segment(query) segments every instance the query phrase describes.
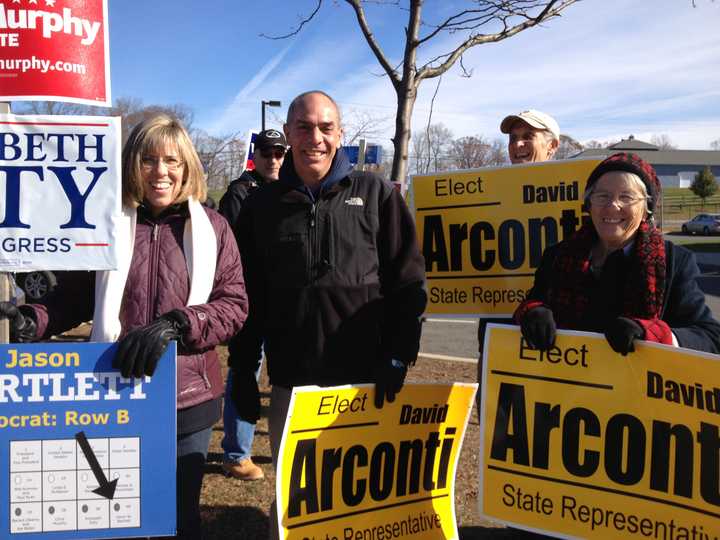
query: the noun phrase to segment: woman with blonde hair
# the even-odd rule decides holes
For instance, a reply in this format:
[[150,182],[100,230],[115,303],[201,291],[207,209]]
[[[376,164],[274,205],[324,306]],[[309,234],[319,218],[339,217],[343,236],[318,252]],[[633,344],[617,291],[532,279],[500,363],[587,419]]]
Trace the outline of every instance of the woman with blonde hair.
[[247,301],[240,259],[234,237],[225,219],[219,214],[201,205],[207,194],[201,163],[186,130],[177,119],[161,114],[142,121],[132,130],[122,154],[122,213],[116,229],[119,258],[118,270],[94,273],[94,286],[88,282],[61,287],[48,305],[26,305],[19,308],[0,302],[0,314],[10,319],[11,341],[34,341],[62,332],[86,320],[93,319],[92,341],[120,341],[114,363],[125,377],[152,375],[170,340],[178,340],[177,373],[177,503],[178,537],[201,539],[199,503],[204,464],[208,449],[212,426],[221,416],[223,386],[220,365],[214,346],[227,340],[241,328],[247,313]]

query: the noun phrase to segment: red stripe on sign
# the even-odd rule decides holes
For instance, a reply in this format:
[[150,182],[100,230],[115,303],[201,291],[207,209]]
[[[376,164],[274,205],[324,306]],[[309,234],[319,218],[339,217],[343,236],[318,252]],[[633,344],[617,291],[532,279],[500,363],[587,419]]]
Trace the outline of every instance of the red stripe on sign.
[[49,122],[0,122],[0,125],[26,125],[49,126],[54,126],[93,127],[108,127],[110,124],[83,123],[71,123]]
[[109,243],[76,243],[75,246],[78,247],[106,247],[110,245]]

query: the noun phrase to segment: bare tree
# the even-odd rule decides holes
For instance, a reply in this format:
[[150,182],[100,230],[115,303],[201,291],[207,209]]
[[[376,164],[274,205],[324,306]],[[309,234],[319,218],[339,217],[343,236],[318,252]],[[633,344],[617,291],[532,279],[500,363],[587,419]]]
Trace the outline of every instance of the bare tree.
[[507,156],[504,144],[499,138],[491,142],[479,135],[462,137],[451,142],[450,155],[454,167],[461,169],[469,169],[490,166],[497,166],[507,163]]
[[194,134],[194,143],[207,174],[207,184],[210,189],[221,189],[226,188],[230,181],[240,175],[244,168],[245,142],[238,138],[238,134],[222,136],[213,136],[198,129]]
[[498,166],[508,164],[510,163],[508,154],[507,149],[506,142],[501,139],[495,138],[491,144],[491,152],[487,166]]
[[[367,43],[383,70],[388,76],[397,96],[397,106],[393,141],[394,155],[391,179],[402,182],[407,173],[411,118],[419,87],[423,80],[439,77],[455,65],[466,51],[478,45],[501,41],[556,17],[577,0],[465,0],[467,9],[458,8],[456,12],[442,20],[434,21],[422,17],[424,0],[398,0],[394,2],[382,2],[367,0],[344,0],[354,11],[359,26]],[[407,21],[404,33],[395,31],[394,35],[403,36],[403,58],[398,64],[393,65],[372,29],[365,12],[365,3],[392,6],[407,12]],[[457,41],[446,51],[418,65],[418,55],[432,47],[436,38],[445,38],[449,36]],[[319,11],[324,0],[318,0],[314,11],[300,22],[291,32],[272,38],[281,39],[296,35]],[[486,28],[493,29],[487,33],[481,33]],[[421,26],[425,32],[421,36]]]
[[[568,135],[561,134],[558,148],[554,156],[555,159],[566,159],[575,155],[583,150],[583,145],[572,137]],[[597,142],[596,140],[591,142]]]
[[33,101],[18,104],[17,110],[12,111],[18,114],[47,115],[80,115],[101,114],[108,109],[72,103],[53,101]]
[[710,148],[714,150],[720,150],[720,138],[710,142]]
[[455,167],[462,169],[468,169],[480,167],[486,163],[486,159],[489,149],[489,144],[479,135],[477,136],[466,136],[453,140],[451,144],[450,153]]
[[122,131],[121,138],[124,143],[134,127],[142,121],[160,113],[164,113],[180,120],[192,136],[194,114],[191,108],[183,104],[161,105],[143,105],[142,100],[135,98],[121,97],[116,100],[111,114],[122,117]]
[[425,174],[445,169],[449,158],[448,154],[453,138],[452,132],[442,123],[429,125],[426,131],[416,133],[412,138],[414,169],[417,174]]
[[361,139],[371,140],[380,138],[386,132],[389,121],[389,117],[373,114],[366,111],[355,109],[350,109],[343,112],[343,145],[347,146],[356,144]]
[[614,145],[620,142],[619,140],[611,140],[604,142],[592,139],[594,140],[588,141],[583,145],[585,149],[604,149],[609,148]]
[[203,131],[193,127],[193,110],[184,104],[160,105],[144,105],[141,99],[130,97],[118,97],[111,109],[61,102],[28,102],[18,112],[22,114],[71,115],[112,115],[121,117],[121,139],[124,143],[132,129],[140,122],[158,113],[164,113],[180,120],[189,132],[208,175],[208,186],[212,189],[221,189],[227,186],[229,180],[238,177],[244,169],[245,144],[236,134],[221,136],[212,136]]
[[19,106],[15,112],[19,114],[66,115],[78,115],[121,116],[121,139],[124,144],[131,130],[141,121],[159,113],[165,113],[180,120],[192,135],[194,114],[191,108],[183,104],[161,105],[144,105],[141,99],[133,97],[118,97],[111,108],[84,105],[71,103],[48,101],[40,101],[26,102]]
[[651,144],[657,146],[659,150],[672,150],[677,149],[677,145],[675,145],[667,134],[662,134],[660,135],[653,135],[650,140]]

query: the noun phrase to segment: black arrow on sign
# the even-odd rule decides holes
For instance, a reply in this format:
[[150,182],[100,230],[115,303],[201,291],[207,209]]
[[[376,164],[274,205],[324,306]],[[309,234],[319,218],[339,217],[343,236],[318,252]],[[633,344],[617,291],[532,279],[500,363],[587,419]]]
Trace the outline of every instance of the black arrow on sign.
[[75,437],[82,450],[84,455],[90,466],[95,477],[99,484],[99,487],[93,490],[93,492],[107,499],[113,499],[118,479],[108,482],[108,481],[89,443],[83,430],[75,435]]

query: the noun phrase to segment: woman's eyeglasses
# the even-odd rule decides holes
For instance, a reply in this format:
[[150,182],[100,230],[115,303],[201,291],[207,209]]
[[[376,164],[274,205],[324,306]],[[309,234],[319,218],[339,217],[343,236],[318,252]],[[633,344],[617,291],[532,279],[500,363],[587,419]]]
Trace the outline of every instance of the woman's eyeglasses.
[[260,150],[260,154],[263,158],[268,159],[272,157],[278,160],[283,158],[285,154],[285,149],[277,147],[272,148],[264,148]]
[[176,171],[184,165],[183,161],[176,157],[169,156],[165,157],[143,156],[141,159],[141,166],[144,170],[149,171],[160,165],[163,162],[168,171]]
[[643,200],[647,199],[647,197],[640,197],[624,193],[616,197],[614,195],[607,192],[597,192],[591,194],[589,198],[592,205],[603,207],[616,202],[619,207],[624,207],[631,206]]

